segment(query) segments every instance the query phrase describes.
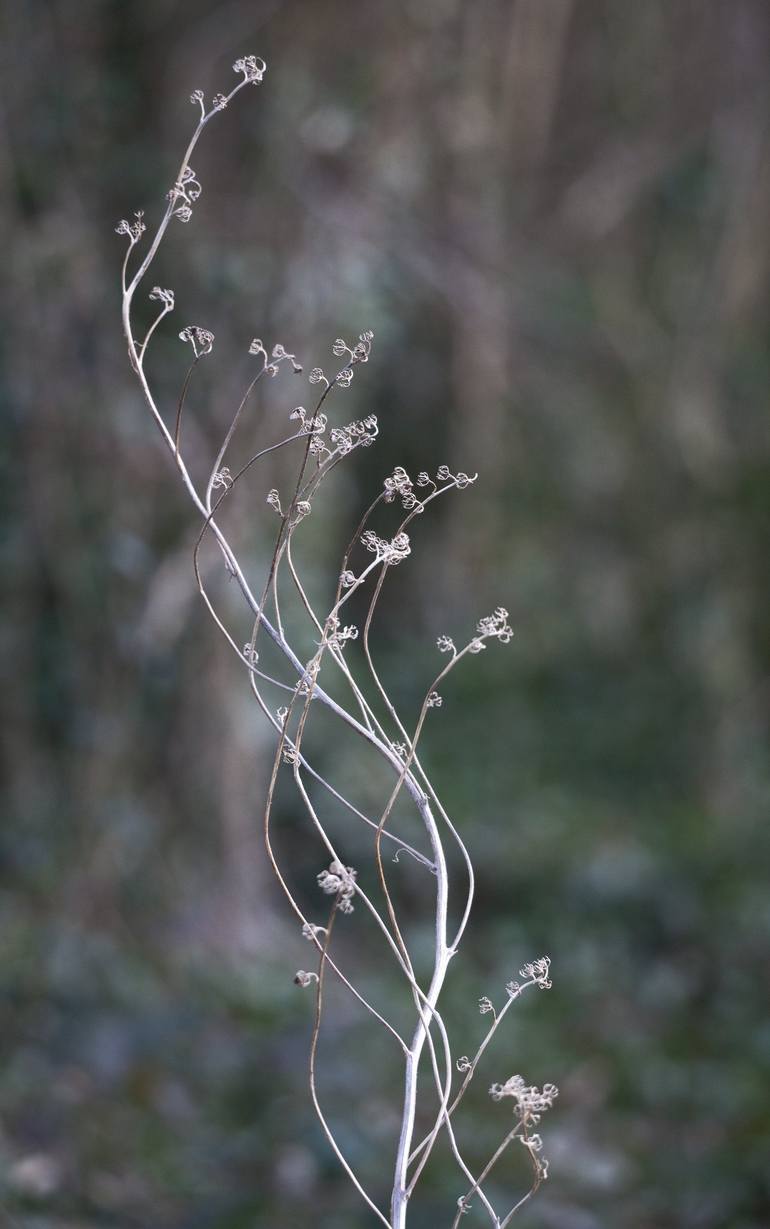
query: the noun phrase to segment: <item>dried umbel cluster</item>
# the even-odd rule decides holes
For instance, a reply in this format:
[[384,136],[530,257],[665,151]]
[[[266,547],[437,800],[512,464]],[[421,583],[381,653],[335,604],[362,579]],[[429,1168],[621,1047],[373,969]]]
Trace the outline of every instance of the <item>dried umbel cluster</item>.
[[[481,619],[460,649],[446,633],[438,637],[439,661],[415,719],[408,724],[398,712],[374,663],[370,635],[377,604],[390,569],[407,561],[412,551],[411,525],[436,499],[474,484],[476,478],[440,465],[433,476],[424,470],[413,480],[402,466],[386,477],[353,533],[333,581],[334,597],[327,611],[314,609],[292,549],[294,537],[314,508],[321,485],[340,463],[377,440],[378,426],[375,416],[330,426],[330,396],[350,387],[358,367],[370,360],[374,334],[366,329],[352,343],[337,337],[331,348],[339,369],[312,368],[308,378],[316,399],[311,409],[297,406],[287,413],[288,431],[255,451],[237,468],[225,462],[256,385],[284,370],[303,371],[294,353],[254,338],[247,349],[256,366],[203,481],[194,480],[182,446],[186,399],[198,363],[212,354],[215,338],[209,328],[187,323],[177,334],[192,354],[175,408],[166,414],[157,403],[145,366],[148,344],[164,318],[175,309],[174,291],[154,285],[147,297],[160,308],[140,341],[135,332],[133,307],[170,223],[189,222],[202,189],[189,161],[204,127],[247,85],[262,83],[267,67],[259,57],[245,55],[232,66],[240,79],[228,95],[217,94],[208,108],[200,89],[190,96],[201,112],[153,236],[130,273],[130,257],[147,232],[142,211],[116,228],[129,241],[122,270],[123,322],[129,355],[145,400],[202,524],[192,557],[197,584],[212,618],[244,668],[253,696],[277,737],[264,814],[265,843],[270,863],[317,961],[315,971],[298,970],[293,981],[315,994],[315,1010],[309,1060],[310,1095],[331,1147],[362,1198],[387,1229],[405,1229],[411,1196],[439,1137],[445,1133],[462,1178],[461,1192],[447,1203],[454,1227],[477,1201],[495,1229],[502,1229],[548,1174],[540,1137],[532,1128],[557,1095],[553,1084],[537,1089],[517,1074],[490,1089],[493,1101],[512,1100],[514,1122],[483,1169],[475,1174],[463,1155],[454,1131],[454,1116],[486,1050],[513,1002],[529,987],[550,988],[550,961],[545,957],[526,964],[506,987],[507,999],[499,1009],[485,996],[478,1009],[493,1020],[474,1056],[455,1058],[439,1003],[450,962],[464,936],[474,896],[474,871],[469,851],[423,767],[417,748],[428,714],[443,705],[439,688],[463,658],[483,651],[492,640],[507,645],[513,634],[504,607]],[[343,1153],[320,1104],[316,1075],[318,1040],[324,1005],[324,982],[329,973],[338,979],[400,1050],[404,1066],[403,1108],[387,1213],[364,1188]],[[254,465],[283,448],[297,451],[297,474],[289,490],[270,489],[266,502],[278,521],[270,566],[258,587],[251,581],[218,518],[224,504],[238,498]],[[393,784],[377,817],[366,814],[317,771],[305,748],[306,729],[321,705],[386,763]],[[360,907],[374,922],[383,952],[392,960],[416,1015],[412,1035],[405,1038],[348,977],[331,949],[337,915],[349,918]],[[319,920],[308,917],[273,847],[271,825],[275,789],[280,772],[290,773],[327,865],[317,874]],[[435,941],[430,976],[418,976],[386,874],[385,846],[397,864],[402,853],[419,863],[432,904]],[[356,826],[365,825],[371,833],[377,892],[367,891],[318,811],[319,790]],[[530,1187],[504,1215],[495,1210],[483,1185],[511,1142],[519,1139],[533,1169]],[[200,551],[213,542],[225,571],[240,591],[250,631],[231,629],[219,612],[204,580]],[[422,824],[422,849],[406,841],[396,827],[393,808],[403,793],[409,798]],[[310,633],[304,647],[289,639],[281,608],[287,591],[303,612]],[[279,678],[262,667],[259,645],[265,635],[276,645],[285,670]],[[399,521],[390,535],[377,532],[370,522],[387,505],[397,505]],[[346,605],[357,592],[369,592],[366,614],[360,626],[346,620]],[[449,880],[447,844],[456,846],[465,872],[462,890]],[[350,703],[333,698],[321,679],[332,671],[342,678]],[[414,1142],[418,1099],[433,1124],[418,1144]],[[450,928],[450,898],[457,924]]]

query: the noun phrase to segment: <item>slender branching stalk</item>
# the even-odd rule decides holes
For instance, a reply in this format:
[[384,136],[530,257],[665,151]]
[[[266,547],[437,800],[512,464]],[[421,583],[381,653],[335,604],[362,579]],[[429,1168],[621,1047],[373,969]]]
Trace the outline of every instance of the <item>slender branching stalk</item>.
[[[550,987],[550,962],[547,956],[524,965],[499,1011],[486,996],[479,1001],[481,1014],[492,1014],[492,1024],[472,1057],[456,1058],[439,1004],[450,963],[462,942],[476,889],[471,855],[421,762],[418,747],[424,728],[443,701],[438,689],[465,658],[482,652],[492,640],[507,645],[513,634],[503,607],[480,619],[470,639],[460,648],[445,634],[436,643],[447,662],[434,672],[412,724],[400,715],[376,666],[371,637],[378,604],[390,571],[410,557],[412,524],[436,499],[471,486],[477,479],[440,464],[434,477],[422,471],[414,482],[401,466],[388,476],[362,516],[335,572],[329,609],[315,610],[303,579],[293,538],[313,510],[319,490],[340,463],[378,438],[375,416],[331,427],[326,407],[350,386],[357,368],[370,360],[374,335],[366,330],[351,344],[336,338],[331,351],[342,364],[333,376],[313,367],[308,380],[317,391],[314,408],[295,407],[288,416],[296,426],[274,442],[248,448],[248,460],[233,471],[226,461],[236,434],[254,430],[246,410],[259,383],[286,368],[303,371],[295,355],[277,343],[270,350],[256,337],[248,349],[256,365],[201,486],[193,479],[184,452],[184,411],[200,363],[213,353],[214,334],[199,325],[185,325],[178,337],[193,349],[175,405],[165,410],[156,398],[145,367],[150,341],[176,304],[173,291],[155,285],[148,294],[161,308],[139,342],[134,322],[134,299],[146,280],[169,225],[189,222],[202,188],[189,163],[204,128],[247,86],[262,83],[267,67],[259,57],[245,56],[233,65],[239,81],[228,95],[218,94],[208,107],[200,89],[190,99],[201,112],[156,228],[142,255],[146,225],[141,211],[116,227],[129,241],[121,272],[123,326],[130,360],[146,404],[201,523],[193,554],[194,577],[209,613],[245,671],[251,691],[276,740],[264,811],[264,839],[269,862],[305,937],[317,951],[317,972],[297,971],[295,983],[316,988],[309,1062],[310,1097],[330,1146],[360,1196],[386,1229],[406,1229],[409,1205],[421,1175],[443,1130],[464,1182],[464,1194],[447,1201],[447,1228],[455,1229],[476,1198],[494,1229],[503,1229],[548,1175],[540,1138],[532,1129],[557,1095],[555,1086],[531,1087],[517,1074],[489,1089],[493,1100],[513,1099],[515,1122],[480,1172],[474,1175],[458,1142],[454,1118],[476,1069],[512,1004],[529,986]],[[393,1042],[404,1063],[403,1099],[387,1209],[367,1192],[343,1152],[320,1100],[318,1063],[328,970]],[[255,467],[279,450],[298,450],[296,475],[287,497],[271,488],[266,502],[278,519],[270,561],[261,584],[255,587],[221,523],[222,514],[240,497]],[[360,740],[363,754],[377,755],[393,778],[379,816],[370,816],[314,767],[302,744],[319,705]],[[370,917],[383,955],[391,961],[416,1014],[409,1039],[369,1000],[331,949],[338,917],[352,914],[358,904]],[[333,899],[324,925],[307,916],[288,869],[281,865],[272,837],[273,804],[279,777],[289,769],[309,825],[325,851],[327,866],[317,876],[318,891]],[[386,842],[395,864],[406,854],[421,868],[433,897],[434,957],[429,972],[418,970],[404,932],[385,857]],[[483,1185],[513,1140],[524,1145],[533,1172],[530,1185],[507,1212],[498,1213]],[[359,829],[370,831],[377,892],[366,891],[345,855],[344,839],[333,839],[320,803],[324,800]],[[238,630],[218,610],[206,583],[201,554],[210,541],[243,598],[246,626]],[[415,809],[425,839],[422,849],[404,839],[395,826],[396,804],[404,793]],[[361,635],[362,661],[354,665],[347,651],[360,630],[342,617],[353,594],[370,592]],[[283,677],[261,669],[259,643],[264,634],[278,647]],[[396,503],[404,512],[391,536],[383,536],[370,525]],[[298,613],[305,619],[313,652],[288,635]],[[464,868],[464,885],[453,882],[447,854],[454,845]],[[340,678],[347,703],[334,698],[321,682],[322,674]],[[413,1142],[419,1104],[431,1125],[419,1143]]]

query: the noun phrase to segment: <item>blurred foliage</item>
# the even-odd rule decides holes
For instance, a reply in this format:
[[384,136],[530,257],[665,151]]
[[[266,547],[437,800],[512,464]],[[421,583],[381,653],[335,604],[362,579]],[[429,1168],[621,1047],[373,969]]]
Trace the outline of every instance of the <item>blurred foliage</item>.
[[[4,722],[0,903],[0,1221],[22,1229],[362,1229],[372,1223],[337,1172],[305,1093],[311,1002],[290,980],[307,954],[264,867],[260,807],[271,750],[234,663],[197,602],[189,557],[197,531],[131,379],[119,328],[117,219],[141,207],[154,219],[193,120],[189,92],[225,87],[235,56],[254,51],[269,61],[268,79],[209,131],[194,164],[205,191],[192,223],[172,233],[156,275],[177,290],[178,316],[212,327],[218,347],[190,405],[199,457],[208,456],[244,380],[243,351],[255,332],[323,365],[333,337],[375,329],[375,354],[335,413],[378,412],[382,440],[343,472],[320,524],[307,524],[309,583],[322,592],[356,514],[392,466],[479,470],[479,483],[418,525],[413,558],[394,575],[378,626],[380,661],[407,712],[419,701],[438,632],[461,636],[500,601],[511,609],[517,639],[471,660],[453,679],[426,738],[426,758],[478,861],[479,887],[473,928],[450,976],[446,1017],[463,1053],[481,1036],[478,996],[498,997],[523,960],[549,952],[555,988],[521,999],[459,1125],[475,1162],[500,1138],[503,1110],[483,1090],[517,1071],[562,1090],[543,1130],[553,1178],[521,1221],[543,1229],[758,1229],[770,1223],[768,1078],[770,609],[767,562],[770,543],[770,85],[770,10],[764,0],[473,0],[225,0],[41,0],[3,6],[2,139],[5,294],[1,340]],[[339,996],[323,1032],[324,1093],[345,1145],[380,1194],[397,1125],[399,1072],[387,1047]],[[443,1152],[428,1171],[413,1229],[444,1225],[461,1188]],[[396,995],[381,967],[369,967],[357,912],[341,938],[343,956],[378,1002]],[[278,801],[282,847],[306,885],[321,863],[303,839],[288,793]],[[326,740],[323,764],[363,799],[372,787],[363,764]],[[171,405],[183,371],[172,328],[156,347],[154,376]],[[257,408],[267,428],[302,395],[290,381],[270,389]],[[419,879],[404,866],[405,907],[419,945]],[[523,1189],[526,1168],[515,1155],[498,1175],[500,1195]],[[253,508],[289,475],[284,462],[254,483]],[[256,561],[267,549],[245,504],[240,527]]]

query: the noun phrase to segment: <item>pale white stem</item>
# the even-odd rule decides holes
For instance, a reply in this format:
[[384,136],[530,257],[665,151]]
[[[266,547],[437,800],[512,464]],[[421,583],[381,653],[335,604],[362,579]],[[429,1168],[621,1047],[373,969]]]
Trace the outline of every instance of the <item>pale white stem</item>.
[[140,363],[143,363],[144,355],[151,337],[161,322],[165,317],[173,308],[167,304],[164,304],[163,308],[150,327],[140,347],[138,355]]
[[321,1018],[324,983],[325,964],[327,957],[327,950],[336,913],[336,907],[332,912],[322,948],[318,975],[315,1019],[310,1049],[309,1068],[309,1082],[311,1097],[317,1115],[331,1147],[355,1188],[384,1225],[389,1229],[393,1227],[365,1190],[342,1152],[321,1108],[317,1091],[315,1072],[317,1049]]
[[231,442],[241,415],[248,399],[255,386],[264,375],[266,370],[266,363],[250,383],[242,399],[234,416],[212,467],[206,489],[205,502],[207,510],[211,512],[211,499],[215,480],[222,466],[228,448]]
[[[523,1124],[519,1121],[502,1141],[478,1178],[464,1197],[465,1203],[479,1190],[480,1185],[490,1172],[510,1143],[519,1133]],[[459,1229],[463,1211],[459,1207],[451,1229]],[[497,1221],[498,1229],[502,1229],[502,1225],[507,1223],[513,1213],[529,1196],[525,1196],[511,1212],[504,1222]]]
[[430,840],[436,871],[435,947],[434,968],[425,1006],[420,1010],[420,1017],[405,1064],[403,1113],[398,1145],[391,1202],[391,1218],[394,1229],[405,1229],[408,1199],[407,1188],[407,1175],[415,1118],[419,1065],[430,1021],[445,979],[450,958],[446,940],[448,896],[448,876],[442,842],[426,798],[420,809]]

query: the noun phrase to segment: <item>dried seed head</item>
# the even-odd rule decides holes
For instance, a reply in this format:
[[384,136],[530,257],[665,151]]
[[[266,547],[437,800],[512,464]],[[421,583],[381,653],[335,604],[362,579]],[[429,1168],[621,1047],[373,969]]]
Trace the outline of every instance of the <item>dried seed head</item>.
[[298,970],[293,979],[294,983],[300,987],[305,988],[315,982],[319,982],[318,974],[314,972],[307,972],[303,970]]
[[358,872],[351,867],[345,867],[335,859],[330,864],[329,869],[321,872],[317,877],[318,885],[325,894],[336,896],[336,905],[340,912],[347,914],[352,913],[354,908],[352,901],[356,889],[355,884]]
[[266,63],[261,57],[257,57],[253,55],[248,55],[237,59],[233,65],[233,70],[237,73],[242,73],[244,77],[244,82],[255,84],[259,83],[263,80],[267,67]]
[[149,294],[149,300],[161,301],[165,311],[169,311],[173,309],[175,304],[175,296],[172,290],[155,286]]
[[214,338],[214,334],[208,330],[196,325],[189,325],[179,332],[179,338],[185,342],[191,344],[196,359],[210,353],[213,347]]

